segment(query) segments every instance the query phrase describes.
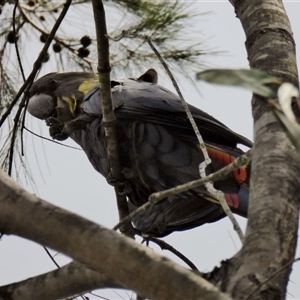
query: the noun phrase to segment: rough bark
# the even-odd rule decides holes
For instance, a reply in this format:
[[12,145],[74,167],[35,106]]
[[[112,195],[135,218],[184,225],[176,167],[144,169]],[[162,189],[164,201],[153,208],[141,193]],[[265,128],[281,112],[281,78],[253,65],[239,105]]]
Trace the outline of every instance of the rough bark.
[[[287,283],[291,269],[291,265],[287,266],[294,258],[297,241],[298,217],[299,167],[299,162],[294,149],[274,118],[265,100],[260,97],[254,95],[252,101],[254,124],[254,142],[251,179],[250,202],[248,217],[248,224],[243,247],[239,253],[219,269],[210,274],[210,280],[220,285],[222,290],[230,293],[234,299],[285,299]],[[246,47],[251,68],[257,68],[263,70],[288,82],[298,85],[298,79],[295,54],[295,46],[289,21],[285,12],[282,1],[274,0],[237,0],[232,2],[235,7],[235,11],[243,26],[246,36]],[[281,269],[277,276],[270,277]]]
[[[120,157],[118,143],[117,129],[116,127],[117,121],[114,112],[112,101],[110,74],[111,70],[109,52],[109,43],[106,24],[105,12],[103,2],[98,0],[92,0],[97,40],[98,62],[98,72],[101,95],[101,99],[98,100],[102,102],[103,123],[105,127],[105,132],[107,147],[107,152],[109,159],[111,170],[111,176],[116,181],[114,189],[115,188],[116,199],[119,215],[119,219],[120,221],[129,215],[129,210],[124,192],[126,188],[125,181],[122,171],[120,161]],[[121,226],[120,231],[126,235],[133,238],[135,233],[131,223],[127,221]]]
[[[130,238],[123,236],[74,214],[68,212],[44,201],[27,192],[10,179],[4,172],[0,170],[0,232],[8,234],[14,234],[54,249],[65,254],[94,271],[100,272],[125,288],[132,290],[143,296],[153,299],[179,299],[229,300],[231,298],[220,291],[197,274],[180,266],[168,259],[158,255],[150,249],[136,243]],[[4,295],[0,294],[0,298],[7,299]],[[36,294],[32,290],[32,300]]]
[[95,289],[104,288],[121,288],[121,286],[111,279],[76,262],[72,262],[72,263],[48,273],[44,274],[19,282],[0,287],[0,300],[27,300],[38,299],[49,300],[65,298],[88,292]]
[[[264,99],[254,96],[252,100],[255,136],[252,163],[251,197],[248,217],[249,221],[243,247],[239,253],[206,276],[214,284],[235,299],[285,299],[286,286],[291,268],[289,263],[293,260],[297,240],[298,218],[299,162],[294,149],[272,115]],[[116,283],[153,299],[230,299],[226,295],[200,277],[124,237],[77,216],[46,203],[27,193],[11,181],[5,174],[1,173],[0,188],[0,231],[9,234],[16,234],[65,253],[92,270],[85,270],[86,274],[98,273],[90,278],[97,287],[104,286],[102,281],[97,282],[96,278],[100,272],[115,280],[106,282],[106,286]],[[295,47],[290,26],[281,0],[229,0],[233,5],[246,33],[246,44],[250,65],[297,85],[298,81],[295,54]],[[10,289],[0,290],[0,298],[8,299]],[[81,278],[75,292],[85,292],[87,287],[78,288],[82,283]],[[21,288],[26,288],[29,294],[31,288],[26,284]],[[31,299],[36,298],[33,289]],[[53,274],[44,277],[50,278]]]

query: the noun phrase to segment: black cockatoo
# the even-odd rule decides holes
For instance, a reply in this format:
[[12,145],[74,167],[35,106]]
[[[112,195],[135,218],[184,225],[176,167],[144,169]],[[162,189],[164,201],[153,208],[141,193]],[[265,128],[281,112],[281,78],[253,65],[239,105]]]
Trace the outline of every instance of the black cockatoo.
[[[151,69],[140,77],[119,81],[111,81],[113,105],[117,121],[117,129],[122,171],[129,184],[127,197],[130,211],[144,204],[152,193],[168,189],[199,178],[199,165],[204,159],[196,137],[178,97],[170,91],[157,84],[157,72]],[[100,93],[97,75],[92,73],[70,72],[68,73],[51,73],[39,79],[31,86],[28,112],[40,119],[45,119],[50,129],[50,135],[55,139],[63,140],[70,137],[81,146],[94,168],[106,178],[111,174],[107,155],[100,99]],[[211,201],[217,202],[203,185],[191,190],[167,198],[133,220],[134,227],[143,233],[155,236],[164,236],[174,231],[181,231],[212,222],[224,217],[224,213],[220,205]],[[214,118],[196,107],[188,105],[203,138],[212,162],[206,169],[207,174],[215,171],[228,164],[243,153],[236,145],[240,144],[251,147],[251,141],[236,133]],[[235,171],[213,184],[215,188],[223,191],[232,211],[242,216],[246,216],[249,198],[249,184],[250,166]]]

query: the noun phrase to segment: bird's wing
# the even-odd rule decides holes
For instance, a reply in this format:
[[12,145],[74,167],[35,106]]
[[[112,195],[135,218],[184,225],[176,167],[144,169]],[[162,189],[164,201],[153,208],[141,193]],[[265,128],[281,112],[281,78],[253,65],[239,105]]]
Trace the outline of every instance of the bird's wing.
[[[183,137],[187,138],[191,136],[193,140],[195,136],[192,130],[191,126],[187,119],[185,111],[178,97],[174,93],[159,85],[147,82],[132,80],[126,80],[117,85],[115,85],[112,90],[113,104],[117,118],[124,119],[130,119],[139,120],[147,122],[152,122],[166,126],[171,126],[175,130],[180,129],[183,133]],[[225,125],[210,115],[192,105],[188,105],[204,140],[212,143],[223,144],[229,147],[236,147],[236,144],[242,144],[249,147],[252,147],[252,142],[246,138],[232,131]],[[89,114],[102,114],[101,110],[100,93],[99,88],[95,86],[86,96],[84,106],[84,111]]]
[[[204,159],[202,152],[194,145],[188,144],[163,125],[140,121],[129,123],[126,129],[127,135],[131,137],[125,149],[131,158],[128,173],[124,174],[133,184],[133,190],[129,198],[133,207],[141,205],[147,201],[150,194],[168,189],[200,178],[198,169],[200,164]],[[210,222],[213,222],[224,216],[222,208],[217,204],[211,203],[218,201],[202,185],[179,194],[170,196],[161,202],[137,217],[134,221],[135,226],[143,232],[161,236],[168,234],[175,230],[184,230]],[[249,169],[242,168],[214,182],[215,188],[222,191],[228,203],[235,212],[242,216],[246,216],[249,198],[248,188],[249,174]],[[206,169],[207,174],[215,171],[232,162],[242,152],[226,147],[206,144],[212,162]]]
[[[198,165],[204,160],[203,155],[197,146],[198,142],[181,103],[177,96],[161,86],[147,82],[132,80],[127,80],[114,85],[112,92],[114,110],[119,124],[126,136],[125,140],[126,145],[120,146],[129,158],[125,159],[126,169],[125,177],[131,182],[134,188],[129,196],[131,209],[146,202],[151,193],[164,190],[199,178]],[[207,191],[205,187],[201,186],[177,195],[169,197],[149,210],[137,217],[134,221],[135,226],[143,232],[161,236],[166,235],[175,230],[184,230],[210,222],[216,221],[224,216],[222,207],[207,200],[216,201]],[[191,111],[202,136],[206,143],[208,152],[212,159],[212,163],[207,169],[207,174],[215,171],[231,162],[243,152],[236,148],[238,143],[251,147],[252,143],[247,139],[237,134],[211,116],[197,108],[190,106]],[[249,175],[246,169],[241,169],[237,173],[233,173],[215,183],[215,187],[223,191],[227,201],[236,212],[242,215],[246,215],[248,200],[248,185]],[[97,116],[102,116],[99,87],[95,87],[86,96],[83,109],[86,114]],[[93,164],[98,164],[95,158]]]
[[[162,237],[167,235],[175,231],[181,231],[191,229],[202,225],[208,223],[214,222],[226,216],[220,205],[210,203],[207,201],[199,201],[199,199],[193,198],[188,198],[186,199],[181,199],[175,202],[171,202],[165,201],[149,208],[149,209],[135,217],[133,220],[134,227],[144,234],[148,234],[153,236]],[[131,212],[138,208],[128,200],[129,209]]]

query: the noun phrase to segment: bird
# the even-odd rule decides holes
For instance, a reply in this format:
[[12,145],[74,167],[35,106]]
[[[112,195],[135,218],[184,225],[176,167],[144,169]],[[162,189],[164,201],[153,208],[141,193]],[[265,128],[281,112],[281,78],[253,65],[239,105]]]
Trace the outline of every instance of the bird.
[[[129,209],[133,211],[148,201],[150,195],[200,178],[199,165],[205,159],[194,131],[178,96],[159,84],[157,72],[153,69],[149,69],[139,77],[111,81],[113,111],[116,117],[116,127],[121,171],[127,183],[126,195]],[[105,177],[110,185],[112,181],[106,143],[102,112],[101,95],[97,74],[84,72],[67,72],[65,73],[49,73],[34,82],[29,92],[27,110],[32,116],[46,121],[51,137],[58,140],[73,139],[83,150],[96,171]],[[142,234],[155,237],[163,237],[175,231],[182,231],[217,221],[226,216],[216,198],[202,185],[178,194],[167,197],[133,219],[133,227]],[[202,137],[211,162],[206,168],[206,176],[229,164],[244,153],[238,146],[243,145],[251,149],[252,144],[250,140],[235,132],[213,117],[200,109],[188,104],[189,108]],[[249,198],[249,184],[251,164],[232,172],[213,183],[215,188],[223,192],[226,200],[232,211],[240,216],[247,217]]]

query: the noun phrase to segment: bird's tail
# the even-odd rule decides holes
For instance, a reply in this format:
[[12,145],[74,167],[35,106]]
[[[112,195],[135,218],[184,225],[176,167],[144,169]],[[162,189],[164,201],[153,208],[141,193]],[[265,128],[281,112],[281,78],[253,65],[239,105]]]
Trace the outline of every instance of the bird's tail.
[[[214,183],[215,188],[223,191],[226,200],[228,204],[232,209],[236,213],[242,216],[246,217],[248,208],[249,200],[249,184],[251,167],[249,163],[248,165],[236,169],[223,177],[219,180]],[[243,154],[242,150],[223,147],[221,148],[218,146],[211,145],[207,145],[207,151],[212,161],[213,172],[232,163],[235,159]]]

